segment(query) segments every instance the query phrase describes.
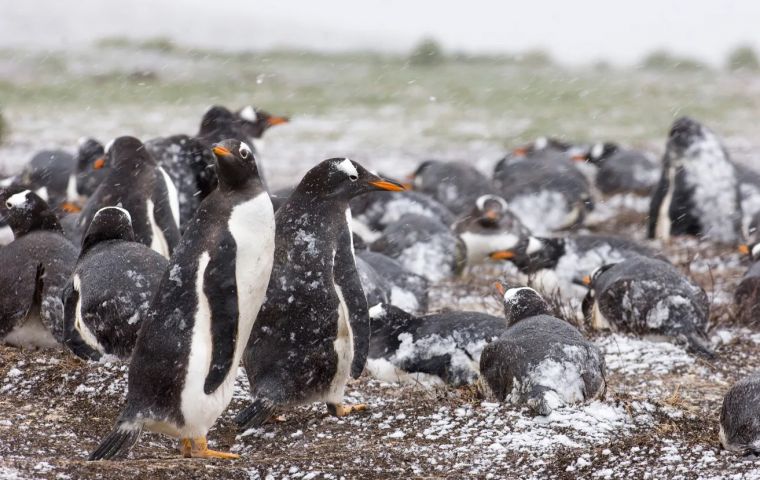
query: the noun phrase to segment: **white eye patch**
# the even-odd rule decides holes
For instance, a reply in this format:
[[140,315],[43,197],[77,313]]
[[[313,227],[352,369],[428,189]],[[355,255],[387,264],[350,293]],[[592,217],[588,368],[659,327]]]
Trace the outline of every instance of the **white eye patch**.
[[603,145],[600,143],[598,143],[593,146],[591,152],[591,156],[594,158],[600,158],[603,152]]
[[353,176],[358,178],[358,172],[353,163],[350,159],[347,158],[335,164],[338,170],[343,172],[350,177]]
[[6,202],[6,206],[9,208],[19,208],[24,206],[27,202],[27,196],[30,192],[29,189],[24,191],[20,192],[9,197]]
[[249,105],[240,110],[239,116],[243,119],[250,122],[254,122],[258,119],[257,114],[253,106]]

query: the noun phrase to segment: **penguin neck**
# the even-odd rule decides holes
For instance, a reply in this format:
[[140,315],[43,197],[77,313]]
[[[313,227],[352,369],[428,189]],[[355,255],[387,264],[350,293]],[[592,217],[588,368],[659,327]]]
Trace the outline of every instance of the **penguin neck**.
[[80,256],[84,255],[97,245],[104,242],[111,241],[135,241],[134,234],[131,228],[127,229],[120,228],[113,232],[107,232],[102,230],[98,230],[93,232],[88,231],[82,241]]
[[48,209],[29,217],[24,218],[21,222],[8,221],[15,238],[18,238],[29,233],[36,231],[47,231],[59,233],[63,234],[63,229],[56,215]]

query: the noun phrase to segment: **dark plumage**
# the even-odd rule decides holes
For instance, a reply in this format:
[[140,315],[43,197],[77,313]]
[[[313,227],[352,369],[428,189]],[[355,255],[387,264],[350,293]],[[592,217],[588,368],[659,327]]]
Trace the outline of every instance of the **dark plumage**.
[[607,142],[594,144],[586,153],[575,158],[584,159],[598,168],[595,182],[598,189],[605,194],[631,193],[648,196],[653,192],[660,176],[658,163],[642,152],[637,150],[623,148],[614,143]]
[[[415,314],[423,314],[427,312],[430,283],[427,279],[406,269],[396,260],[380,253],[366,250],[356,252],[357,259],[360,258],[369,265],[382,280],[380,284],[383,288],[390,288],[386,293],[389,303]],[[377,304],[369,302],[368,296],[368,306]]]
[[483,195],[496,193],[496,191],[488,178],[473,167],[462,162],[448,162],[429,160],[419,165],[413,176],[413,184],[415,190],[430,196],[445,206],[457,217],[468,214],[478,198]]
[[760,373],[755,372],[734,384],[725,395],[720,414],[720,422],[719,439],[725,449],[745,455],[752,454],[760,454]]

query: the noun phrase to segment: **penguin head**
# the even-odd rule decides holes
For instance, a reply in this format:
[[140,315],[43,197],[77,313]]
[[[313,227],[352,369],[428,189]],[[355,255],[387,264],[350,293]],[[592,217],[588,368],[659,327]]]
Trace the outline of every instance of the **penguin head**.
[[239,187],[245,185],[252,180],[260,180],[257,165],[253,151],[249,145],[244,142],[234,139],[226,139],[213,145],[212,150],[216,158],[216,167],[219,183],[221,189],[234,189]]
[[251,105],[248,105],[239,110],[236,115],[240,122],[244,133],[249,137],[254,138],[261,138],[266,130],[271,127],[290,122],[288,117],[273,115],[263,110],[258,109]]
[[236,115],[225,107],[217,105],[213,105],[207,110],[202,117],[198,135],[200,137],[205,137],[213,132],[226,129],[230,126],[238,122]]
[[547,268],[554,268],[560,258],[565,252],[565,240],[562,238],[546,238],[529,235],[521,239],[520,243],[514,249],[497,251],[491,252],[489,256],[493,260],[509,260],[522,271],[529,273],[534,273],[539,270]]
[[544,314],[550,314],[550,307],[544,298],[536,291],[530,287],[518,286],[511,286],[505,283],[497,281],[495,287],[502,300],[508,327],[523,319]]
[[619,146],[617,144],[610,142],[601,143],[601,142],[591,146],[585,154],[579,154],[572,157],[574,161],[586,161],[596,166],[600,166],[611,156],[619,150]]
[[82,254],[99,242],[109,240],[116,240],[133,241],[135,240],[131,217],[130,213],[126,209],[119,207],[112,206],[102,208],[96,212],[83,238],[82,245]]
[[738,248],[739,252],[744,255],[748,256],[750,260],[754,262],[760,260],[760,241],[754,243],[748,244],[741,244]]
[[606,264],[596,268],[590,274],[585,276],[579,281],[574,281],[574,283],[585,286],[589,289],[589,293],[592,298],[594,297],[595,288],[599,279],[605,272],[617,264],[613,263],[611,264]]
[[92,165],[94,169],[99,170],[107,166],[112,169],[124,171],[138,169],[147,165],[154,166],[156,162],[140,140],[131,136],[121,136],[110,141],[106,146],[104,150],[104,157],[96,158]]
[[488,194],[479,197],[476,202],[472,215],[482,226],[487,227],[491,226],[496,227],[508,211],[508,204],[501,196]]
[[93,138],[84,137],[79,139],[76,156],[77,168],[79,172],[87,171],[94,167],[95,162],[106,154],[103,144]]
[[434,160],[426,160],[419,164],[416,170],[412,174],[408,175],[408,179],[412,181],[412,185],[416,188],[422,188],[423,182],[425,171],[431,169],[429,168],[438,163],[440,163]]
[[304,177],[296,189],[297,193],[309,195],[314,198],[333,199],[347,201],[356,196],[373,191],[401,191],[405,190],[404,186],[373,174],[357,163],[347,158],[333,158],[324,161],[311,169]]
[[369,313],[371,329],[370,340],[372,355],[380,355],[397,351],[401,342],[398,337],[403,333],[412,331],[419,321],[418,318],[402,309],[391,304],[385,303],[379,303],[368,309]]
[[6,190],[0,195],[8,211],[7,220],[16,238],[32,231],[39,230],[50,230],[62,232],[62,228],[55,214],[44,200],[32,190],[19,190]]

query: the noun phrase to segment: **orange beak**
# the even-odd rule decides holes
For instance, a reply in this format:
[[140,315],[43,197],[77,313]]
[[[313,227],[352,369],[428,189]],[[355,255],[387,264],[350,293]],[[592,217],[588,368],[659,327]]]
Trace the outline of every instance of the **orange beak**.
[[495,289],[496,289],[501,296],[504,296],[506,290],[505,290],[504,286],[501,282],[497,281],[494,284]]
[[578,155],[574,155],[570,158],[575,162],[585,162],[587,159],[585,155],[577,154]]
[[81,211],[82,209],[80,206],[75,204],[71,202],[64,202],[61,204],[61,208],[64,212],[69,213],[77,213]]
[[231,155],[231,151],[224,147],[219,145],[215,145],[212,149],[213,153],[218,156],[229,156]]
[[273,116],[266,121],[269,126],[273,126],[288,123],[289,121],[289,117]]
[[498,211],[492,210],[487,210],[484,215],[486,219],[493,220],[498,220],[500,216]]
[[507,250],[502,250],[504,251],[499,251],[491,253],[489,257],[494,260],[507,260],[511,259],[515,257],[515,253],[511,251]]
[[403,191],[407,189],[403,186],[389,181],[381,180],[379,181],[373,181],[369,182],[369,184],[381,190],[392,191]]
[[749,245],[745,244],[741,244],[740,246],[739,244],[738,250],[741,254],[745,255],[749,255],[750,253]]
[[408,190],[412,190],[414,186],[413,185],[412,183],[402,183],[404,184],[400,184],[404,187],[404,189]]
[[106,162],[105,157],[101,157],[97,159],[96,159],[93,164],[93,169],[97,170],[101,169],[105,166]]
[[590,286],[591,284],[591,277],[588,275],[587,275],[582,278],[582,283],[587,286]]
[[527,153],[527,149],[524,147],[518,147],[513,150],[513,154],[516,156],[525,156]]

